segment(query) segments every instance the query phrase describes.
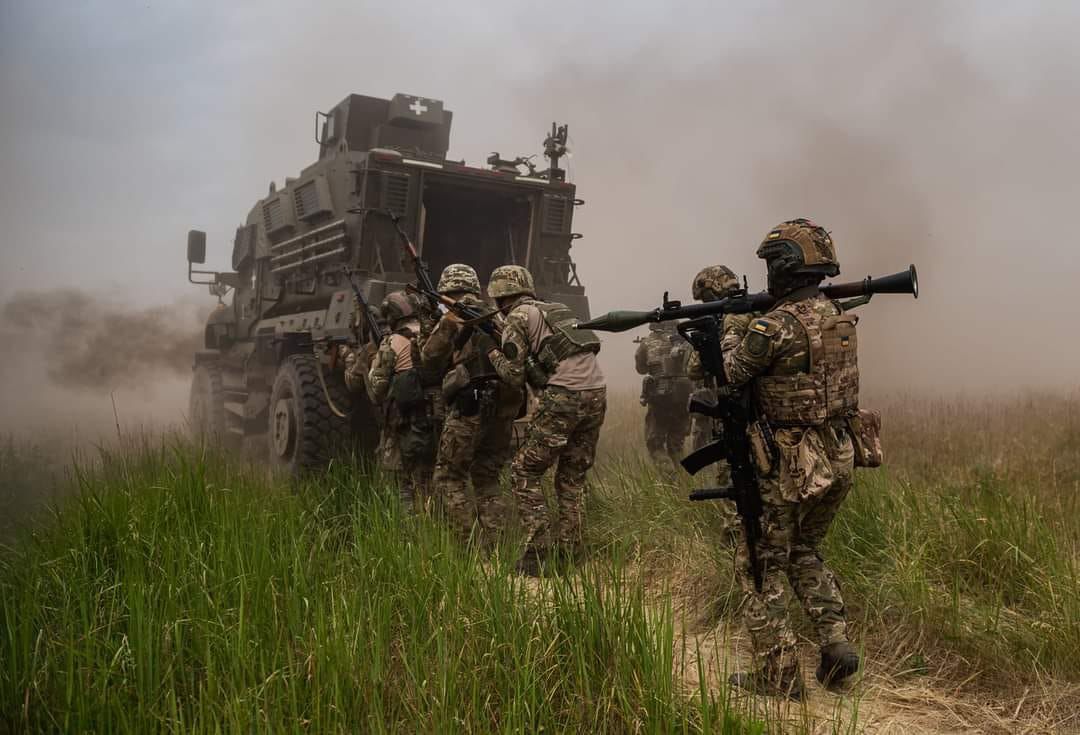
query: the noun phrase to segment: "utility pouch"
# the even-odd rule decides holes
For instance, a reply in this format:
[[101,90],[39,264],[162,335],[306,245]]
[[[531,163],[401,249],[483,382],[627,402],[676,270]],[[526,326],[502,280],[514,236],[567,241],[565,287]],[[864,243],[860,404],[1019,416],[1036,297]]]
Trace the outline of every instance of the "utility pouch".
[[454,400],[454,406],[460,415],[466,417],[476,416],[479,412],[481,407],[481,398],[479,388],[475,385],[468,385],[457,393]]
[[525,361],[525,372],[526,380],[529,386],[538,390],[546,387],[549,379],[549,373],[541,363],[541,362],[530,355]]
[[772,432],[767,431],[760,421],[754,421],[747,426],[747,434],[750,447],[752,460],[760,475],[765,476],[771,473],[775,464],[775,448],[769,436]]
[[646,375],[642,381],[642,388],[641,395],[643,402],[647,402],[656,395],[656,379],[651,375]]
[[883,462],[883,451],[880,437],[881,423],[880,412],[860,409],[857,413],[846,420],[852,437],[854,448],[854,463],[856,467],[865,467],[872,468],[881,466]]
[[403,413],[412,412],[426,403],[425,394],[418,371],[414,369],[394,374],[390,384],[389,397]]
[[442,394],[447,404],[454,402],[456,396],[469,385],[470,379],[469,371],[464,364],[459,364],[446,373],[442,381]]

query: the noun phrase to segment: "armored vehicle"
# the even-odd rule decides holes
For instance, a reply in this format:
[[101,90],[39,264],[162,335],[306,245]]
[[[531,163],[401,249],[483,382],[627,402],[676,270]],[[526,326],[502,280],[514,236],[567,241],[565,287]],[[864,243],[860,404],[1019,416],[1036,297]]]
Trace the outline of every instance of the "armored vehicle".
[[567,127],[554,125],[544,143],[549,168],[539,171],[529,156],[506,161],[494,152],[483,168],[447,159],[452,113],[437,99],[399,94],[387,99],[351,94],[328,112],[315,114],[318,160],[255,203],[234,237],[230,273],[193,269],[205,262],[206,236],[197,230],[188,233],[189,281],[208,285],[220,303],[205,325],[205,348],[195,355],[188,419],[196,433],[221,438],[225,446],[265,449],[273,462],[295,472],[324,465],[341,441],[365,450],[378,442],[379,417],[362,392],[348,392],[337,359],[336,344],[364,342],[364,322],[357,309],[354,285],[369,305],[379,305],[386,295],[416,280],[414,266],[400,241],[408,237],[436,280],[445,265],[459,261],[475,267],[483,283],[499,264],[522,264],[533,272],[539,296],[567,304],[584,319],[589,317],[587,299],[570,255],[571,243],[581,236],[571,230],[574,208],[582,203],[558,162],[566,154]]

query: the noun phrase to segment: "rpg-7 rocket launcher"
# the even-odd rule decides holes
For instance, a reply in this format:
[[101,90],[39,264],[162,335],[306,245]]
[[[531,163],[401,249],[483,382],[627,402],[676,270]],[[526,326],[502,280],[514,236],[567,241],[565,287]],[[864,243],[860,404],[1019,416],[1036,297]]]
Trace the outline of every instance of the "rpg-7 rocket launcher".
[[[711,302],[683,305],[678,301],[669,300],[666,292],[661,307],[648,311],[612,311],[578,324],[578,328],[609,332],[622,332],[648,323],[729,314],[761,313],[770,310],[778,299],[767,292],[749,293],[745,288],[734,295]],[[820,291],[830,299],[853,299],[853,302],[841,303],[848,308],[863,304],[872,296],[879,293],[908,294],[918,297],[918,282],[916,268],[912,263],[907,270],[877,278],[869,276],[860,281],[823,285]]]

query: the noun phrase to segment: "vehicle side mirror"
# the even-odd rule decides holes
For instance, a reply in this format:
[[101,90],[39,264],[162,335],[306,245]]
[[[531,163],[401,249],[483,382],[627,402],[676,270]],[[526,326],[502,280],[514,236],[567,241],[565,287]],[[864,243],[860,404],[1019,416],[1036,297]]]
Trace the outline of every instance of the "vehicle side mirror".
[[206,249],[206,236],[205,232],[196,230],[190,230],[188,234],[187,243],[187,259],[189,263],[200,264],[205,263]]

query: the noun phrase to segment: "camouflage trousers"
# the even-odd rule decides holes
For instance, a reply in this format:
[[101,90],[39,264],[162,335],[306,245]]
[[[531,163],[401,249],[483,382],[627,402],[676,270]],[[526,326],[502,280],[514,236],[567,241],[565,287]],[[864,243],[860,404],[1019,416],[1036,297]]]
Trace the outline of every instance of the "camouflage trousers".
[[432,479],[435,462],[435,445],[440,423],[430,417],[416,421],[399,420],[384,428],[379,450],[380,465],[396,477],[403,503],[420,511],[429,509],[432,501]]
[[[477,524],[486,541],[493,541],[503,529],[508,509],[507,497],[499,487],[499,474],[512,456],[514,415],[502,417],[490,410],[478,412],[475,416],[464,416],[456,409],[451,409],[442,431],[434,473],[435,490],[451,525],[464,539],[468,538]],[[474,490],[469,494],[469,479]]]
[[[528,549],[545,550],[556,544],[574,546],[580,543],[584,508],[584,495],[586,474],[593,464],[599,435],[606,413],[606,388],[581,391],[573,391],[557,387],[547,387],[542,392],[532,421],[511,465],[511,483],[517,512]],[[553,519],[541,485],[543,474],[555,465],[554,488],[558,515]]]
[[853,482],[853,447],[846,429],[830,426],[803,429],[777,429],[775,433],[779,466],[758,479],[763,505],[758,555],[763,587],[759,593],[755,588],[744,535],[740,533],[735,569],[744,593],[743,614],[757,656],[762,657],[767,665],[783,666],[796,661],[796,639],[787,615],[792,588],[811,623],[820,646],[847,641],[845,608],[838,583],[817,550]]
[[685,405],[679,405],[663,402],[650,402],[647,407],[645,426],[645,436],[647,449],[654,462],[662,464],[670,463],[676,465],[682,458],[686,439],[690,429],[690,417]]

